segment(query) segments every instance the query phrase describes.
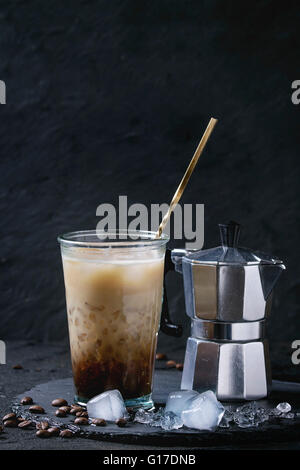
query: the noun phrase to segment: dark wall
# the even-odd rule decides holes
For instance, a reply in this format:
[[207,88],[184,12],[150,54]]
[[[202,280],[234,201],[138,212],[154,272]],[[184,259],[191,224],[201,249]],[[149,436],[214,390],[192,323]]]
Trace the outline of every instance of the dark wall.
[[[287,269],[276,290],[269,332],[272,342],[295,339],[300,336],[299,211],[300,142],[299,123],[300,108],[291,103],[291,82],[299,78],[299,9],[296,2],[287,3],[266,1],[249,2],[161,0],[157,1],[20,1],[0,2],[0,77],[7,85],[7,104],[0,107],[1,177],[1,301],[0,338],[65,339],[67,334],[62,271],[56,237],[60,232],[96,227],[96,207],[103,202],[117,203],[118,195],[128,195],[128,202],[157,203],[169,201],[186,167],[210,116],[219,117],[219,122],[181,202],[205,203],[205,247],[219,244],[216,224],[231,218],[243,224],[242,245],[279,255],[286,263]],[[177,318],[184,315],[180,277],[170,277],[172,314]]]

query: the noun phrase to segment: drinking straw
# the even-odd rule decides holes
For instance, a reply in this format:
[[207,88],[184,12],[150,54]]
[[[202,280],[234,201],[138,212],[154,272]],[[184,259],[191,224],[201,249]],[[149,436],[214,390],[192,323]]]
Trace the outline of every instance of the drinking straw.
[[161,224],[160,224],[155,237],[156,239],[160,237],[169,219],[172,212],[179,201],[191,176],[198,161],[217,122],[217,119],[211,118],[203,135],[200,141],[183,177],[174,195],[167,212],[163,218]]

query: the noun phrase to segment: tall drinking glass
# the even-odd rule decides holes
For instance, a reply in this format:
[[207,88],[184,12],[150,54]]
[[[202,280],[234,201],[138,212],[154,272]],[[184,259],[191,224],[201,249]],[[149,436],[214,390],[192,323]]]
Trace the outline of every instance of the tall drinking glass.
[[151,398],[154,363],[162,303],[165,247],[169,237],[164,235],[159,239],[155,239],[155,232],[124,232],[120,231],[110,232],[83,231],[65,234],[58,238],[61,248],[64,276],[72,364],[76,395],[75,400],[79,403],[85,403],[94,396],[107,390],[118,389],[122,394],[127,406],[138,406],[151,407],[153,403]]

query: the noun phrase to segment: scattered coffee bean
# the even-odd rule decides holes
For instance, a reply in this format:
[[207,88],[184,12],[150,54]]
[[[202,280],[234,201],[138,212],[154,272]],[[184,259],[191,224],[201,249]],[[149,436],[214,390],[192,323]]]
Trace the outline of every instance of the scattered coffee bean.
[[18,424],[17,420],[13,419],[11,420],[7,420],[4,422],[4,426],[7,427],[13,428],[18,426]]
[[93,424],[97,426],[106,426],[106,421],[104,419],[98,418],[97,419],[93,419],[92,421],[92,425]]
[[18,425],[19,428],[21,428],[25,429],[31,426],[32,425],[32,421],[28,420],[25,420],[21,422]]
[[3,422],[7,420],[16,419],[16,414],[14,413],[9,413],[5,415],[2,419]]
[[32,413],[41,414],[45,413],[44,408],[38,405],[34,405],[29,407],[29,411]]
[[41,421],[37,423],[36,424],[36,429],[41,430],[47,430],[49,427],[49,423],[46,421]]
[[75,424],[81,425],[85,425],[89,424],[88,419],[84,417],[77,417],[74,421]]
[[16,370],[18,370],[23,369],[22,365],[18,364],[17,364],[12,367],[12,368]]
[[68,404],[66,400],[62,398],[58,398],[54,400],[53,400],[51,404],[56,407],[67,406]]
[[17,420],[18,422],[22,422],[26,420],[25,419],[20,417],[18,417]]
[[36,432],[36,436],[40,438],[47,438],[51,437],[51,434],[47,431],[49,430],[39,430]]
[[176,365],[176,369],[177,369],[181,371],[183,370],[183,364],[181,363],[177,363]]
[[78,417],[84,417],[88,418],[88,413],[85,411],[79,411],[81,412],[77,412],[76,415]]
[[176,366],[176,362],[172,360],[168,360],[170,361],[167,361],[166,366],[169,368],[175,368]]
[[156,356],[156,360],[160,361],[161,360],[166,360],[167,358],[166,354],[162,353],[157,353]]
[[57,411],[56,409],[55,415],[58,417],[66,417],[67,415],[67,414],[64,410],[60,409],[58,409]]
[[59,407],[58,409],[63,411],[68,414],[70,412],[71,408],[70,406],[61,406],[63,407]]
[[29,405],[33,403],[33,399],[30,397],[24,397],[22,398],[20,403],[23,405]]
[[74,405],[71,407],[70,414],[76,415],[77,412],[81,412],[85,410],[81,407],[76,405]]
[[58,436],[60,433],[60,429],[57,427],[52,427],[48,429],[48,433],[53,436]]
[[116,423],[119,427],[125,427],[127,423],[126,419],[122,418],[121,418],[117,420]]
[[73,432],[67,429],[66,429],[62,431],[61,431],[59,435],[60,437],[65,438],[72,438],[73,436]]

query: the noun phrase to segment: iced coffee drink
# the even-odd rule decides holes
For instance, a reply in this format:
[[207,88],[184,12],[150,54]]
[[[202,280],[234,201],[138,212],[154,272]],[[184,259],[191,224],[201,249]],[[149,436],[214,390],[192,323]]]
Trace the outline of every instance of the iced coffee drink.
[[83,402],[104,391],[117,388],[129,404],[151,401],[152,379],[157,338],[161,311],[165,246],[167,239],[157,240],[147,238],[137,241],[129,241],[109,240],[104,242],[98,241],[94,232],[88,232],[83,235],[79,232],[60,238],[62,252],[71,353],[74,380],[78,401]]

